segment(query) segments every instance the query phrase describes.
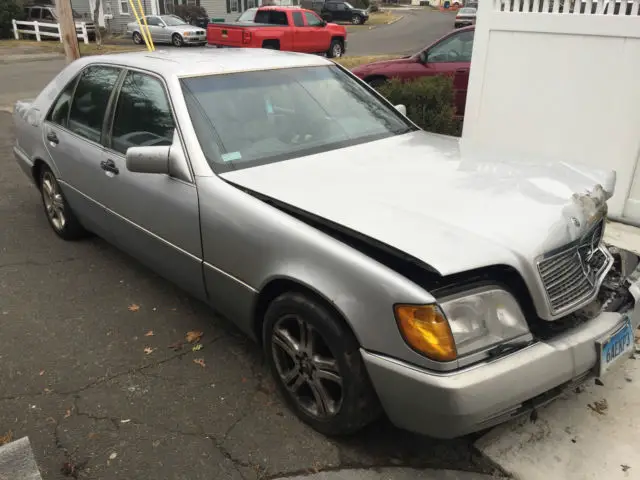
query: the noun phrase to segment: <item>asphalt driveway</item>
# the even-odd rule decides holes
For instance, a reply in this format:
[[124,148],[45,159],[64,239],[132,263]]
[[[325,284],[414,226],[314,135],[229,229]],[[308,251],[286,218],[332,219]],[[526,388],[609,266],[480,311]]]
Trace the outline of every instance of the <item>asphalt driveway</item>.
[[[76,244],[63,242],[52,233],[42,211],[39,195],[16,165],[11,153],[13,138],[10,114],[0,113],[0,344],[0,437],[11,431],[14,438],[28,436],[45,480],[70,477],[75,470],[81,478],[110,479],[242,479],[265,478],[353,466],[368,468],[393,465],[448,468],[490,473],[491,465],[474,452],[471,438],[442,442],[396,430],[383,420],[351,439],[332,440],[315,433],[292,416],[277,397],[258,348],[236,331],[231,322],[215,317],[210,310],[96,237]],[[184,339],[188,331],[203,332],[200,342],[190,344]]]

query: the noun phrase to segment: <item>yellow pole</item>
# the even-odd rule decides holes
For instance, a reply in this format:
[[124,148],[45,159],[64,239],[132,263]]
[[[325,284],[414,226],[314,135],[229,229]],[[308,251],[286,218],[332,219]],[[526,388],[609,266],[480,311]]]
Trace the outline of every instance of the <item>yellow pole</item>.
[[150,42],[152,51],[155,51],[155,47],[153,43],[153,42],[147,22],[146,17],[144,14],[144,10],[142,5],[141,0],[138,0],[138,4],[140,9],[141,15],[144,22],[148,37],[149,41]]
[[146,46],[149,51],[153,51],[151,46],[147,37],[147,33],[143,27],[137,11],[136,10],[133,0],[129,0],[130,5],[132,9],[137,22],[140,28],[141,34],[145,43]]

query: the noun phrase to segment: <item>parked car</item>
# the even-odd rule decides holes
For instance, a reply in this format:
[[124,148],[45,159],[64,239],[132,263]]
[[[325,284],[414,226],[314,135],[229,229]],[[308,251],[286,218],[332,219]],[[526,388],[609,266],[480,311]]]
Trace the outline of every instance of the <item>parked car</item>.
[[354,7],[348,2],[341,0],[328,0],[321,3],[320,13],[322,18],[326,21],[333,22],[348,22],[355,25],[364,24],[369,18],[369,14],[368,10]]
[[[56,12],[55,6],[51,5],[36,5],[24,6],[24,11],[25,21],[32,22],[36,21],[43,24],[39,26],[40,31],[55,33],[59,32],[57,25],[59,22],[59,17]],[[94,41],[96,36],[95,23],[88,17],[84,17],[76,11],[72,9],[72,14],[73,18],[76,23],[76,30],[78,34],[82,34],[82,30],[81,23],[85,23],[88,39]],[[56,39],[56,37],[47,36],[43,36],[42,39]],[[28,26],[23,26],[22,29],[28,29]],[[51,24],[50,28],[47,24]]]
[[346,50],[347,33],[345,28],[339,25],[325,22],[313,11],[295,7],[270,7],[260,7],[255,14],[253,21],[245,23],[210,23],[207,30],[207,40],[210,45],[221,47],[263,48],[308,53],[322,53],[332,58],[342,56]]
[[[202,45],[206,44],[206,32],[203,28],[189,24],[181,18],[174,15],[151,15],[145,17],[153,42],[160,44],[172,44],[178,47],[185,45]],[[132,39],[135,44],[143,44],[144,40],[137,20],[127,24],[127,33]]]
[[455,18],[454,27],[457,28],[473,25],[475,26],[477,9],[469,7],[464,7],[459,10]]
[[495,156],[474,156],[460,148],[457,138],[423,132],[395,108],[345,69],[320,56],[258,50],[232,49],[201,52],[141,52],[84,57],[65,67],[33,101],[19,101],[14,108],[16,161],[42,194],[44,213],[57,237],[76,240],[90,231],[103,237],[225,315],[261,344],[277,387],[298,417],[325,434],[350,434],[375,419],[383,409],[397,426],[436,437],[450,438],[479,430],[528,412],[562,392],[563,388],[594,375],[602,376],[632,353],[640,306],[640,274],[632,257],[612,253],[602,243],[607,205],[615,184],[615,172]]
[[449,75],[453,77],[455,93],[455,103],[457,115],[464,116],[475,26],[458,29],[444,36],[423,50],[413,55],[402,58],[375,62],[359,66],[353,69],[353,73],[364,80],[372,86],[377,87],[392,78],[398,78],[405,81],[427,76],[444,75]]

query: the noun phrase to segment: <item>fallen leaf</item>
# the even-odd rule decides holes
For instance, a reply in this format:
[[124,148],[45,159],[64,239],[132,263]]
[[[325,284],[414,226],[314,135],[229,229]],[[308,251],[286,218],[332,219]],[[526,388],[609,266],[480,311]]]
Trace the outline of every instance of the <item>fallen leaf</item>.
[[601,415],[605,415],[608,408],[608,403],[606,399],[603,399],[599,401],[596,401],[592,404],[588,404],[587,406],[593,411]]
[[241,380],[242,383],[246,383],[247,381],[247,380],[244,376]]
[[128,308],[128,310],[132,312],[136,312],[140,310],[140,306],[136,304],[131,304]]
[[13,435],[12,431],[8,431],[8,432],[6,435],[2,436],[0,436],[0,446],[2,446],[12,441]]
[[128,419],[124,419],[119,422],[121,423],[128,423],[132,420]]
[[202,331],[191,331],[187,332],[186,337],[187,342],[191,343],[195,343],[199,341],[200,339],[204,334]]
[[173,349],[171,350],[177,351],[181,350],[183,347],[183,343],[181,342],[174,342],[174,343],[169,345],[168,348]]
[[45,371],[46,370],[41,370],[39,373],[40,376],[44,375]]
[[194,359],[193,362],[199,365],[204,368],[206,365],[204,359],[200,358],[198,359]]
[[149,331],[144,335],[145,337],[154,336],[154,332],[151,330]]
[[48,388],[44,388],[44,392],[47,393],[51,393],[52,390]]
[[202,344],[197,344],[192,347],[192,351],[195,352],[200,350],[204,347],[203,346]]
[[144,348],[144,353],[147,354],[147,355],[152,353],[155,349],[148,346]]
[[61,468],[61,473],[66,476],[69,477],[78,478],[78,471],[77,467],[74,463],[70,462],[65,462]]
[[109,457],[110,460],[114,460],[117,456],[117,454],[118,453],[114,452],[110,454]]
[[90,432],[88,435],[89,440],[90,439],[93,439],[97,437],[98,435],[98,434],[94,432]]
[[65,414],[64,417],[65,419],[70,417],[71,415],[71,409],[67,409]]
[[623,472],[627,472],[631,467],[627,465],[623,464],[622,463],[621,468]]

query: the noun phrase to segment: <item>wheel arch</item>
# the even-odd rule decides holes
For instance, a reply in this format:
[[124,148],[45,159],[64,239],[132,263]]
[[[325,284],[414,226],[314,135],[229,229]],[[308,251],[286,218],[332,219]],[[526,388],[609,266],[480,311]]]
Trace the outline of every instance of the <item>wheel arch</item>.
[[360,342],[352,326],[348,321],[345,315],[336,303],[332,301],[316,289],[304,283],[299,280],[288,277],[277,277],[270,279],[259,291],[253,309],[253,332],[259,344],[263,344],[263,330],[264,316],[269,306],[276,298],[285,293],[292,292],[300,293],[305,295],[316,301],[336,316],[353,335],[360,345]]

